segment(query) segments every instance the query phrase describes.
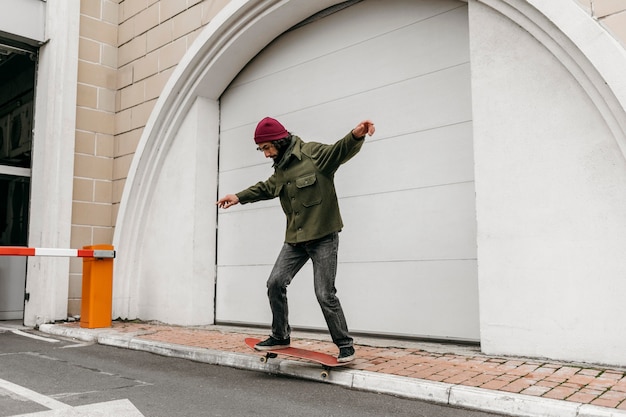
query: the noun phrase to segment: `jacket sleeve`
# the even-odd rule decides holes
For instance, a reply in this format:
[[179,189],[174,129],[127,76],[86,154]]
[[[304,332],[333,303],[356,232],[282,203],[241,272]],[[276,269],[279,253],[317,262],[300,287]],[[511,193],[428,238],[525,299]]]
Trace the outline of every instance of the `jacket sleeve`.
[[275,175],[272,175],[268,180],[259,182],[236,194],[239,199],[239,203],[243,204],[272,199],[276,197],[278,193],[277,194]]
[[360,138],[355,138],[350,131],[347,135],[335,143],[331,145],[316,143],[311,143],[310,156],[315,162],[318,169],[325,174],[333,174],[338,169],[340,165],[348,161],[359,152],[364,142],[364,137]]

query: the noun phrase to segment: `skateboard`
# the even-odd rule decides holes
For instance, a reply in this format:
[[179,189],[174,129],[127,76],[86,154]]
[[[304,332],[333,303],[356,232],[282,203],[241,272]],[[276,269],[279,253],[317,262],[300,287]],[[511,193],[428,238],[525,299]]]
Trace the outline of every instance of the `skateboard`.
[[293,347],[291,347],[266,351],[257,351],[254,346],[262,340],[254,338],[246,338],[245,341],[246,345],[257,352],[266,354],[259,359],[264,363],[269,360],[267,359],[276,358],[279,354],[307,360],[321,364],[324,370],[320,374],[323,379],[327,378],[331,369],[335,367],[344,365],[347,363],[341,363],[333,356],[324,353]]

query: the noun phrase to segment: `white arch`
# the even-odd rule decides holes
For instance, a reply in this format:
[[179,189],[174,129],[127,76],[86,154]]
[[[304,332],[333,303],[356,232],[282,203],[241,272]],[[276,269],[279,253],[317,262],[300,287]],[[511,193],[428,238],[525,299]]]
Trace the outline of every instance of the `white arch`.
[[[217,101],[229,83],[246,63],[282,32],[316,12],[342,2],[337,0],[233,0],[205,28],[181,61],[163,91],[145,128],[133,160],[122,197],[113,241],[118,253],[115,271],[113,317],[138,318],[138,284],[142,271],[141,263],[151,259],[138,259],[139,248],[146,237],[146,209],[150,204],[161,168],[170,151],[173,140],[186,115],[199,96],[208,101],[214,129],[206,134],[217,141],[219,122]],[[480,2],[498,11],[530,32],[568,68],[593,99],[617,138],[622,151],[626,155],[626,81],[622,76],[626,71],[626,51],[595,21],[571,0],[469,0],[470,11],[473,3]],[[215,216],[215,211],[207,208],[207,216]],[[166,253],[153,253],[154,257],[168,256]]]
[[[145,237],[145,212],[153,193],[161,166],[166,158],[177,131],[197,97],[216,103],[228,84],[249,61],[272,40],[295,24],[317,12],[341,2],[337,0],[327,0],[312,2],[304,0],[269,0],[263,1],[233,0],[210,22],[184,56],[166,85],[145,127],[131,165],[122,197],[115,230],[114,244],[118,252],[115,269],[113,305],[113,317],[137,318],[138,277],[141,271],[137,254],[142,241]],[[214,113],[206,117],[218,118],[217,107],[213,105]],[[216,137],[219,131],[206,132]]]
[[597,106],[617,140],[622,153],[626,156],[626,80],[623,75],[626,68],[626,50],[596,21],[572,0],[476,0],[496,10],[526,30],[557,58],[565,68],[569,70]]

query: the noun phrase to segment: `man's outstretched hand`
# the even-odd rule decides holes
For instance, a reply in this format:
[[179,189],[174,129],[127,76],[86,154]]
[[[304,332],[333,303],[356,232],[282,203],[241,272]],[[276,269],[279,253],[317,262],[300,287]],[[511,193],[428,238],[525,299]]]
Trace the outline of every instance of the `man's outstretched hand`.
[[226,209],[230,207],[239,203],[239,200],[237,196],[233,194],[228,194],[222,198],[217,201],[216,204],[219,208],[222,208]]
[[359,138],[364,137],[367,133],[370,137],[374,134],[375,130],[374,123],[370,120],[365,120],[361,122],[352,130],[352,133],[355,138]]

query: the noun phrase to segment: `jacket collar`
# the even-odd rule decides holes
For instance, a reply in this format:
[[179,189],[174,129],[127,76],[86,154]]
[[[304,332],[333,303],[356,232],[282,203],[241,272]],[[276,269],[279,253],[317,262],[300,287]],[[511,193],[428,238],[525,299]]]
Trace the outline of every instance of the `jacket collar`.
[[296,157],[298,160],[302,160],[302,154],[301,150],[302,140],[298,137],[292,134],[292,141],[289,148],[285,152],[285,153],[281,159],[278,163],[274,163],[273,167],[284,169],[288,164],[292,156]]

